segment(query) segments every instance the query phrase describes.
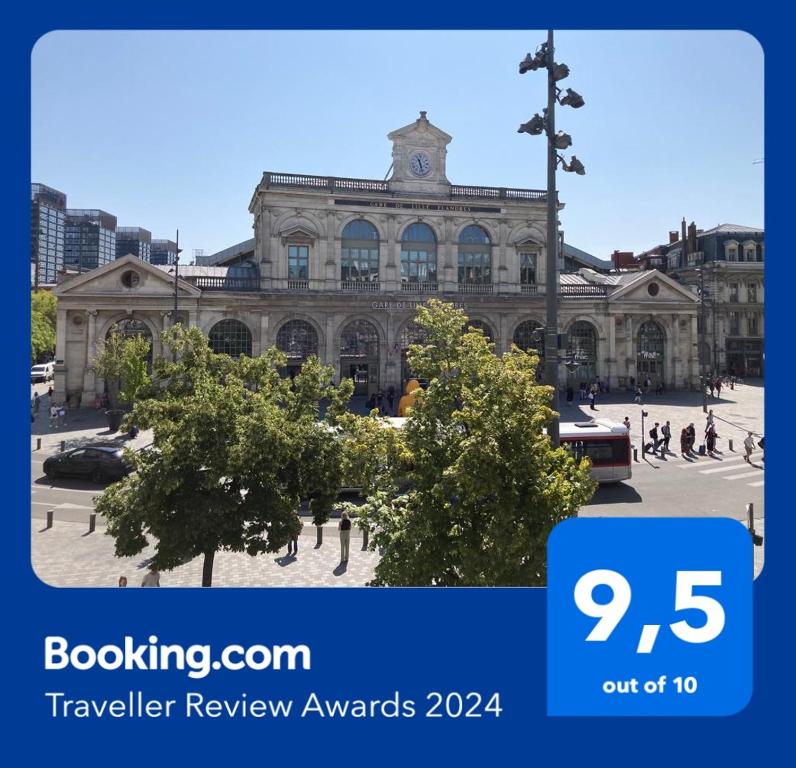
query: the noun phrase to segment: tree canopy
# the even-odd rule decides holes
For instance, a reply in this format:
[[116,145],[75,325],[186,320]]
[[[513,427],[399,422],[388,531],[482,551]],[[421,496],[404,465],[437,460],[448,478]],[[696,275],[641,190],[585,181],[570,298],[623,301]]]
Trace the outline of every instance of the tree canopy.
[[435,299],[417,312],[416,322],[426,333],[425,343],[410,347],[408,359],[414,374],[429,381],[428,389],[421,391],[402,431],[391,434],[387,445],[374,430],[369,440],[382,444],[381,453],[370,447],[361,460],[372,454],[367,503],[357,510],[360,524],[371,532],[371,546],[383,552],[373,584],[383,585],[509,586],[546,584],[546,545],[548,534],[558,522],[573,515],[595,492],[588,459],[577,464],[565,447],[554,449],[544,429],[553,416],[550,388],[536,383],[537,357],[516,347],[499,358],[481,331],[467,327],[465,313]]
[[35,362],[45,355],[53,354],[55,350],[56,338],[56,324],[57,300],[51,291],[40,291],[31,292],[31,359]]
[[[107,533],[114,537],[117,557],[139,554],[152,540],[156,547],[155,563],[162,569],[168,570],[200,555],[204,557],[202,586],[211,586],[215,552],[225,550],[256,554],[279,551],[302,528],[297,513],[302,499],[309,499],[315,525],[325,523],[338,494],[341,476],[341,452],[338,421],[352,393],[352,382],[332,385],[332,369],[321,365],[317,358],[309,358],[292,382],[281,377],[278,370],[287,362],[283,354],[273,349],[258,358],[236,358],[212,353],[200,329],[175,326],[163,334],[163,344],[174,352],[176,360],[155,359],[151,395],[135,403],[131,418],[139,427],[153,429],[153,445],[132,456],[137,471],[105,491],[97,502],[97,511],[108,519]],[[321,402],[327,404],[322,417]]]
[[110,404],[112,408],[118,407],[119,401],[131,403],[147,392],[152,383],[149,368],[148,357],[152,342],[141,336],[126,336],[114,330],[103,343],[99,352],[92,362],[96,374],[104,379],[107,385]]

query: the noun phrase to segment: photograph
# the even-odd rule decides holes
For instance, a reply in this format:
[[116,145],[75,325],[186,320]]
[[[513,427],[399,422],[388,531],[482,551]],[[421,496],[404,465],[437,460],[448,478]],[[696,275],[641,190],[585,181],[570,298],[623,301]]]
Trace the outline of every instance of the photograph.
[[548,537],[557,524],[573,518],[733,518],[752,536],[755,578],[763,571],[765,456],[764,52],[755,37],[741,30],[240,31],[132,30],[55,30],[40,37],[31,52],[31,353],[31,566],[40,581],[52,587],[545,587],[548,582]]

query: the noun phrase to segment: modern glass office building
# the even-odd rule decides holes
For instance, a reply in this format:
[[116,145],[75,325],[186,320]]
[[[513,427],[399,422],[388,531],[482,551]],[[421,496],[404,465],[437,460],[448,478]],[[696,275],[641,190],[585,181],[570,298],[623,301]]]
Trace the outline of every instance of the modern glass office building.
[[150,261],[152,236],[150,231],[140,227],[117,227],[116,232],[116,247],[115,254],[117,258],[123,256],[130,254],[138,257],[145,261]]
[[66,209],[64,260],[64,266],[84,272],[113,261],[116,257],[116,240],[117,218],[107,212],[96,209]]
[[31,190],[31,281],[34,288],[44,285],[51,285],[56,283],[58,273],[64,268],[66,204],[66,194],[40,183],[32,183]]
[[151,248],[149,261],[153,264],[158,265],[171,265],[175,263],[177,259],[177,246],[176,242],[166,239],[153,239],[151,242]]

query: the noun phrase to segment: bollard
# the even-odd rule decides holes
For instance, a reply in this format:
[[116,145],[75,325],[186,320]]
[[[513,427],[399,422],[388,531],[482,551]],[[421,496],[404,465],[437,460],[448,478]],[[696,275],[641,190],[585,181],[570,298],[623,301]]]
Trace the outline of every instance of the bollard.
[[63,452],[66,450],[66,441],[64,440],[62,440],[60,444],[60,451]]
[[748,529],[752,538],[754,546],[762,546],[763,541],[763,537],[757,534],[754,529],[754,503],[746,503],[746,509],[748,521]]
[[365,528],[363,530],[363,542],[362,551],[367,550],[368,546],[369,538],[369,529]]
[[54,510],[48,510],[46,514],[46,518],[47,522],[46,524],[46,528],[49,529],[53,527],[53,522]]
[[316,526],[317,534],[317,536],[316,547],[320,547],[322,545],[323,535],[323,526]]
[[40,450],[41,448],[41,438],[37,438],[37,441],[36,450]]
[[639,461],[638,456],[638,451],[637,447],[633,447],[633,459],[636,463],[637,462]]
[[728,447],[729,451],[734,452],[733,444],[733,440],[734,439],[730,438],[728,440]]
[[91,513],[89,517],[89,528],[88,532],[92,534],[95,530],[96,524],[96,513]]

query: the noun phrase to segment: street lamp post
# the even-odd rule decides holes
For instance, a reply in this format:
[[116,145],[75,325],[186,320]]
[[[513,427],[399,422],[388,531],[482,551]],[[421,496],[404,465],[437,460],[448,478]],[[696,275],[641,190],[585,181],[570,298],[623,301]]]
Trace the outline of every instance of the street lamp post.
[[705,265],[703,256],[701,267],[699,269],[700,317],[700,322],[701,332],[699,335],[699,352],[703,413],[707,413],[707,392],[706,357],[705,353],[706,337],[707,330],[706,325],[706,295],[704,281]]
[[547,69],[547,105],[543,117],[537,114],[527,122],[521,125],[517,132],[533,135],[546,134],[548,144],[547,167],[547,214],[546,290],[545,365],[545,380],[552,388],[552,407],[555,415],[547,430],[553,446],[559,446],[559,345],[557,308],[558,290],[558,210],[556,188],[556,172],[559,162],[565,171],[582,175],[586,172],[583,165],[573,154],[569,163],[558,153],[558,149],[567,149],[572,143],[571,137],[563,132],[555,133],[555,103],[579,108],[585,104],[583,98],[571,89],[566,89],[566,95],[562,96],[557,82],[569,76],[569,69],[566,65],[554,62],[554,30],[548,30],[547,41],[541,45],[533,56],[529,52],[519,66],[519,74],[540,69]]

